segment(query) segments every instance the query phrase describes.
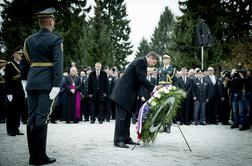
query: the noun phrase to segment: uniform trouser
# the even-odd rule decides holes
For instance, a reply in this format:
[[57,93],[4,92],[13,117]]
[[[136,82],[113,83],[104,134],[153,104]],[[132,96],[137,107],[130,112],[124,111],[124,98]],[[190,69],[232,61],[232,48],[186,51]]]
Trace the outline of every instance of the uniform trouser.
[[13,95],[13,99],[10,103],[10,101],[7,101],[7,119],[6,123],[7,133],[15,133],[19,131],[20,123],[21,116],[21,112],[23,101],[22,99],[17,97],[18,96]]
[[49,99],[49,95],[50,91],[39,91],[33,90],[35,91],[27,91],[28,97],[28,118],[27,125],[30,126],[38,126],[42,125],[47,124],[47,123],[52,112],[52,108],[51,107],[54,101],[53,101]]
[[33,90],[35,91],[27,91],[28,99],[28,113],[27,132],[28,144],[30,156],[30,162],[34,160],[35,161],[43,160],[43,158],[46,158],[46,150],[47,130],[47,124],[49,120],[49,116],[51,115],[53,109],[52,106],[54,104],[54,100],[50,100],[49,97],[49,92],[51,91],[37,91]]
[[114,140],[114,144],[118,143],[119,142],[124,142],[124,143],[130,140],[130,123],[132,113],[129,112],[122,108],[121,106],[117,105],[116,106],[116,121],[115,125]]
[[195,101],[194,104],[194,121],[196,122],[200,122],[200,123],[204,122],[206,118],[205,117],[205,108],[206,102],[199,101]]

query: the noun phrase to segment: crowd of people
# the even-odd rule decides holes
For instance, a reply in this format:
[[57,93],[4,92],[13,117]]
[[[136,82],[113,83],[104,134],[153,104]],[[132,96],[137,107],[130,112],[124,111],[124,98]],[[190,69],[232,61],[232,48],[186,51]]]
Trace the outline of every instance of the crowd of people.
[[[248,129],[251,122],[251,91],[252,81],[251,70],[241,70],[233,69],[230,72],[226,71],[221,72],[219,77],[215,75],[214,68],[210,67],[205,71],[198,68],[188,70],[185,66],[179,71],[172,67],[171,62],[171,57],[167,53],[162,56],[162,67],[157,68],[153,67],[148,67],[146,79],[157,86],[160,82],[167,82],[176,86],[187,92],[187,98],[182,101],[180,109],[176,119],[180,125],[191,125],[189,124],[199,125],[216,124],[231,125],[231,128],[238,128],[240,124],[240,130],[244,130]],[[56,101],[54,110],[51,117],[51,123],[56,123],[57,120],[76,123],[80,121],[89,121],[92,125],[96,120],[101,124],[105,121],[109,122],[111,119],[115,119],[116,113],[115,102],[109,97],[118,79],[123,75],[123,71],[118,71],[116,67],[111,68],[102,66],[101,62],[97,62],[93,68],[89,67],[82,69],[78,72],[78,68],[72,62],[69,72],[64,72],[60,92]],[[26,123],[27,117],[25,94],[22,88],[21,84],[17,84],[12,78],[17,74],[18,64],[21,59],[20,56],[23,52],[19,48],[13,51],[13,61],[8,63],[4,60],[0,61],[1,66],[0,73],[1,103],[0,122],[4,123],[6,118],[10,120],[7,123],[7,133],[10,135],[20,134],[18,128],[21,116],[22,123]],[[148,100],[151,96],[151,91],[142,86],[139,91],[135,107],[135,111],[132,115],[132,123],[136,124],[138,111],[142,104]]]

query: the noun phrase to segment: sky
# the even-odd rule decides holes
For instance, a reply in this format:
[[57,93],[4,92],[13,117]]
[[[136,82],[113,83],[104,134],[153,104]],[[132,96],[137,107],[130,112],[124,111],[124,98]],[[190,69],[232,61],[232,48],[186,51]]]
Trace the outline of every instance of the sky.
[[125,1],[127,5],[128,17],[131,21],[130,22],[131,32],[130,37],[133,47],[134,45],[133,50],[136,51],[139,44],[139,43],[143,37],[149,41],[150,41],[151,35],[153,34],[154,30],[158,23],[160,15],[161,15],[167,5],[175,16],[179,16],[183,14],[179,11],[178,0],[125,0]]

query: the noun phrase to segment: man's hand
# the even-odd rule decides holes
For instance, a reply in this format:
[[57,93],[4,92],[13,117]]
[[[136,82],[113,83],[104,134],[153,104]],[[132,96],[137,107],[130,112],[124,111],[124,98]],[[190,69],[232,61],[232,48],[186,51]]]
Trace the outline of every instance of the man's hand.
[[51,100],[55,99],[58,94],[59,94],[60,88],[61,87],[53,87],[50,93],[49,92],[49,96],[50,100]]
[[145,97],[141,97],[141,101],[145,102]]
[[157,85],[157,87],[156,85],[154,89],[157,91],[163,87],[162,85]]
[[11,95],[7,95],[7,98],[9,102],[12,102],[13,98],[13,96]]
[[75,93],[75,89],[71,89],[71,93],[74,94]]

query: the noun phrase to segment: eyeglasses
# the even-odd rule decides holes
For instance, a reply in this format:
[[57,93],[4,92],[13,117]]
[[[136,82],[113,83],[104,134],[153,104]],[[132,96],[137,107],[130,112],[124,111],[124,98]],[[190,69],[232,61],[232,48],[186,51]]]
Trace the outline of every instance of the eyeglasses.
[[163,57],[165,58],[161,58],[164,59],[169,59],[171,58]]

